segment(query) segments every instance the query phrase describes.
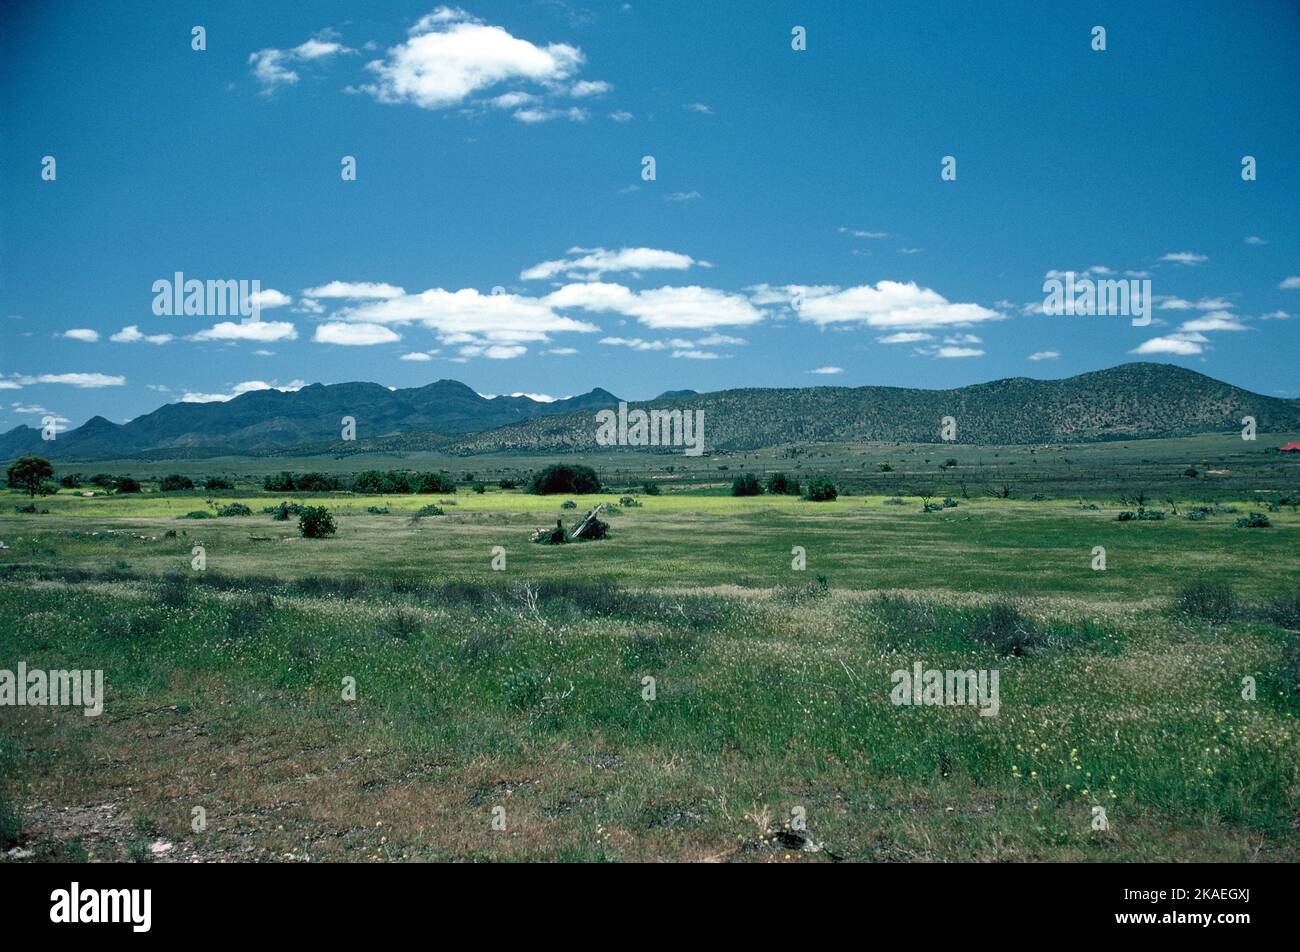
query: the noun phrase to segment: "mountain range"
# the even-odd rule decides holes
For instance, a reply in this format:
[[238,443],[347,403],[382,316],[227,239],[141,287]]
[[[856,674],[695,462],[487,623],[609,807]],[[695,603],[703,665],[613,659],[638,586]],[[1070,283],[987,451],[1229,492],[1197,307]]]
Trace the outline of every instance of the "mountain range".
[[[1012,444],[1154,438],[1241,430],[1243,416],[1254,416],[1260,432],[1300,432],[1300,401],[1260,395],[1171,364],[1132,363],[1058,380],[1011,378],[946,390],[929,390],[874,386],[773,389],[746,388],[705,393],[670,391],[653,400],[630,403],[630,407],[703,411],[706,449],[740,450],[803,442],[939,442],[942,417],[954,417],[959,442]],[[595,412],[621,402],[603,388],[549,403],[522,396],[484,397],[459,381],[441,380],[420,388],[392,389],[373,383],[314,384],[292,392],[254,391],[221,403],[173,403],[121,425],[98,416],[50,441],[41,441],[39,429],[22,425],[0,436],[0,460],[28,453],[63,459],[160,458],[224,455],[298,455],[432,450],[462,455],[503,450],[515,452],[595,452]],[[344,443],[339,436],[344,416],[356,418],[356,442]]]

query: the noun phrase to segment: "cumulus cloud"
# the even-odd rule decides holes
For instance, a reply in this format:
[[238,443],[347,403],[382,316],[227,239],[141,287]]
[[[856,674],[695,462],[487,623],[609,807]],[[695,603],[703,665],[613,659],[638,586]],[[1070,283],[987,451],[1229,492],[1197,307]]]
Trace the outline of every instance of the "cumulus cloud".
[[1145,341],[1129,352],[1137,355],[1168,354],[1180,356],[1189,356],[1201,354],[1208,339],[1196,332],[1179,332]]
[[704,103],[700,102],[693,102],[685,105],[685,109],[701,114],[708,115],[712,115],[713,111],[711,107]]
[[606,273],[657,270],[685,270],[697,264],[708,266],[703,262],[698,262],[689,255],[658,249],[638,247],[616,249],[572,247],[566,253],[567,257],[541,262],[523,270],[520,274],[521,280],[542,280],[562,275],[577,280],[597,280]]
[[421,362],[431,361],[433,358],[428,352],[413,352],[404,354],[399,358],[404,361]]
[[541,300],[554,307],[583,309],[594,312],[612,312],[636,319],[647,327],[659,329],[707,329],[720,326],[753,324],[761,321],[765,315],[745,296],[697,286],[665,287],[654,290],[634,291],[622,285],[602,282],[566,285]]
[[576,107],[571,107],[566,109],[540,108],[521,109],[513,113],[513,118],[526,124],[536,124],[561,119],[578,122],[585,122],[588,117],[586,110]]
[[888,344],[899,344],[914,343],[931,340],[933,339],[933,335],[925,332],[909,331],[903,331],[877,338],[877,343]]
[[1052,360],[1059,359],[1061,353],[1054,351],[1040,351],[1029,355],[1027,359],[1033,361]]
[[1279,289],[1288,289],[1292,290],[1296,289],[1300,289],[1300,276],[1289,276],[1282,281],[1279,285]]
[[1228,331],[1246,331],[1251,329],[1237,318],[1225,311],[1215,311],[1184,322],[1180,326],[1180,331],[1189,332]]
[[[96,373],[72,373],[48,374],[34,375],[15,375],[10,381],[18,386],[28,386],[36,384],[58,384],[67,385],[82,389],[89,389],[124,385],[126,380],[125,376]],[[13,389],[13,387],[6,387],[3,389]]]
[[883,280],[874,285],[864,285],[844,289],[793,285],[786,288],[793,300],[792,306],[800,320],[824,326],[841,323],[857,323],[874,328],[920,329],[965,325],[1000,319],[1005,315],[977,304],[950,302],[936,291],[910,283]]
[[263,88],[263,93],[268,93],[277,87],[296,84],[301,79],[296,66],[325,60],[338,54],[356,52],[338,42],[332,32],[325,31],[292,48],[287,49],[267,48],[251,53],[248,60],[254,77]]
[[283,386],[277,386],[257,379],[236,384],[228,393],[185,392],[181,398],[180,402],[187,403],[199,403],[226,402],[245,393],[256,391],[275,390],[286,392],[292,392],[301,389],[306,383],[302,380],[295,380]]
[[411,30],[408,40],[389,49],[385,58],[368,63],[366,68],[376,76],[376,82],[360,88],[383,103],[408,103],[434,111],[454,106],[491,87],[507,83],[531,83],[549,87],[567,82],[585,61],[580,49],[560,42],[541,46],[514,36],[502,27],[487,25],[456,8],[441,7],[421,19]]
[[190,339],[196,341],[252,341],[262,343],[297,339],[297,331],[291,322],[273,322],[249,321],[244,323],[220,322],[209,328],[192,335]]
[[265,289],[254,293],[249,298],[250,304],[261,310],[270,309],[290,304],[292,300],[289,296],[275,289]]
[[116,333],[110,336],[110,341],[121,343],[127,343],[144,342],[156,345],[166,344],[174,339],[172,334],[164,334],[146,335],[140,331],[137,325],[128,325]]
[[558,314],[554,305],[546,300],[515,294],[481,294],[475,288],[452,291],[436,288],[416,294],[360,303],[340,311],[335,317],[349,322],[388,325],[418,324],[438,334],[444,344],[498,343],[511,344],[532,341],[548,341],[550,334],[564,332],[590,333],[600,330],[595,325]]
[[390,284],[371,282],[348,282],[335,280],[321,286],[306,289],[302,292],[306,299],[332,298],[355,299],[388,299],[405,295],[404,289]]
[[366,346],[389,343],[401,340],[400,335],[389,328],[379,324],[356,322],[332,322],[317,326],[313,339],[315,342],[349,346]]
[[1202,263],[1208,260],[1207,255],[1184,251],[1164,254],[1159,260],[1161,261],[1170,262],[1186,265],[1193,265]]
[[569,95],[579,98],[601,95],[613,89],[609,82],[580,80],[572,85],[569,89]]
[[82,328],[76,328],[65,331],[62,335],[64,338],[86,342],[97,342],[100,336],[98,332],[92,329]]
[[843,373],[843,368],[835,366],[825,366],[808,371],[812,374],[823,375],[835,375]]

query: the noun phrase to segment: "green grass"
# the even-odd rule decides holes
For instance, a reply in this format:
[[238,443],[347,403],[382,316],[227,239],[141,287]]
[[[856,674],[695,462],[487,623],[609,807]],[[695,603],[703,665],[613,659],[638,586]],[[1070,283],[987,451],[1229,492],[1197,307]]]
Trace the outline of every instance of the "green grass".
[[[529,545],[528,532],[623,494],[565,499],[491,490],[484,495],[303,498],[233,492],[254,516],[179,520],[206,496],[46,497],[49,514],[0,516],[0,666],[103,668],[108,699],[99,719],[61,708],[0,708],[0,833],[47,859],[781,860],[822,858],[777,847],[767,834],[804,807],[811,836],[838,854],[860,860],[1300,860],[1297,694],[1300,689],[1300,515],[1284,507],[1265,529],[1235,529],[1231,513],[1186,519],[1187,494],[1162,522],[1116,522],[1123,503],[1099,482],[1088,511],[1074,499],[960,499],[958,507],[924,514],[918,497],[887,506],[888,492],[813,504],[789,497],[730,498],[724,487],[669,488],[609,517],[609,540],[560,546]],[[924,667],[1000,671],[1001,713],[983,718],[974,707],[893,706],[891,672]],[[283,499],[328,506],[339,524],[335,538],[308,541],[260,510]],[[1296,484],[1259,479],[1221,501],[1258,510],[1257,488],[1284,492]],[[456,499],[440,517],[410,518],[439,497]],[[193,545],[205,546],[207,570],[190,569]],[[806,549],[807,571],[791,570],[792,547]],[[491,570],[492,548],[506,548],[506,571]],[[1107,549],[1107,570],[1092,571],[1094,546]],[[194,807],[207,811],[207,830],[191,829]],[[491,829],[493,808],[505,809],[506,831]],[[357,700],[343,700],[344,679],[356,679]],[[1096,808],[1105,808],[1109,830],[1092,828]],[[644,678],[655,678],[655,700],[643,700]],[[177,846],[155,858],[155,838]]]

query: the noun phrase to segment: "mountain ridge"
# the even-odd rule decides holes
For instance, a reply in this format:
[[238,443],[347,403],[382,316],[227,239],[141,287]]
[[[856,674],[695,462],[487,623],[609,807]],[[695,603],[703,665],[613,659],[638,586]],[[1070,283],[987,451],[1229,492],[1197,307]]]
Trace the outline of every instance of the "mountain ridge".
[[[627,401],[629,407],[695,410],[704,412],[706,449],[737,450],[799,442],[939,442],[942,417],[956,419],[958,442],[1004,443],[1065,442],[1153,438],[1240,430],[1242,416],[1255,416],[1260,432],[1300,431],[1300,401],[1257,394],[1176,365],[1141,362],[1050,380],[1014,377],[942,390],[867,385],[860,387],[742,388],[704,393],[671,390],[650,401]],[[255,390],[225,402],[168,404],[122,425],[98,415],[47,443],[35,427],[20,426],[0,436],[0,459],[31,453],[63,459],[232,455],[437,450],[464,455],[502,450],[517,452],[596,452],[594,412],[623,402],[604,388],[549,403],[522,396],[484,397],[459,381],[443,379],[416,388],[392,389],[371,382],[315,383],[295,391]],[[357,419],[357,441],[341,441],[342,417]]]

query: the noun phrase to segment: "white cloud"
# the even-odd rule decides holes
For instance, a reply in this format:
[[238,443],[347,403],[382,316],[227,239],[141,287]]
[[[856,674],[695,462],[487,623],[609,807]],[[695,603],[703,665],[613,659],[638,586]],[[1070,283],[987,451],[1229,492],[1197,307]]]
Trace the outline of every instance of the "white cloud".
[[1282,281],[1279,285],[1279,289],[1300,289],[1300,276],[1289,276]]
[[855,229],[851,229],[846,226],[841,226],[837,229],[839,233],[846,234],[852,237],[867,239],[881,239],[889,237],[888,233],[883,231],[870,231]]
[[585,122],[589,116],[585,110],[577,107],[571,107],[566,109],[536,108],[521,109],[513,113],[513,118],[526,124],[536,124],[551,121],[557,119],[565,119],[577,122]]
[[356,322],[332,322],[317,326],[313,339],[315,342],[349,346],[365,346],[389,343],[401,340],[400,335],[389,328],[379,324]]
[[421,362],[431,361],[433,358],[428,353],[422,352],[414,352],[405,354],[399,358],[404,361]]
[[956,358],[977,357],[985,354],[984,350],[976,348],[953,346],[942,346],[937,348],[931,348],[927,352],[933,356],[939,358]]
[[66,330],[62,335],[65,338],[86,342],[97,342],[100,336],[98,332],[92,329],[82,328]]
[[502,94],[487,100],[488,105],[501,109],[516,109],[537,102],[539,97],[533,94],[521,91],[515,91]]
[[375,74],[378,82],[361,88],[383,103],[410,103],[432,111],[456,105],[497,84],[527,82],[545,85],[562,83],[571,78],[585,60],[580,49],[563,43],[540,46],[514,36],[501,27],[486,25],[448,8],[438,8],[449,12],[440,19],[434,13],[421,19],[412,29],[409,39],[387,50],[386,58],[368,63],[366,68]]
[[1277,310],[1260,315],[1260,320],[1283,320],[1290,319],[1293,315],[1284,310]]
[[1051,360],[1059,359],[1061,353],[1054,351],[1041,351],[1029,355],[1027,359],[1032,361]]
[[365,302],[338,312],[336,318],[352,322],[389,325],[418,324],[437,333],[444,344],[546,342],[549,334],[561,332],[589,333],[600,330],[595,325],[557,314],[554,306],[546,300],[513,294],[480,294],[475,288],[452,291],[436,288],[417,294],[377,301]]
[[704,351],[697,349],[687,349],[673,351],[672,357],[699,360],[710,360],[719,359],[719,354],[712,352]]
[[141,332],[137,325],[128,325],[116,333],[110,336],[110,341],[121,343],[145,342],[156,345],[166,344],[174,339],[173,335],[167,334],[146,335]]
[[523,270],[520,275],[521,280],[541,280],[561,275],[580,280],[597,280],[606,273],[615,272],[659,270],[685,270],[697,264],[704,264],[685,254],[643,247],[613,249],[572,247],[566,252],[567,258],[544,261]]
[[516,392],[509,395],[513,397],[525,397],[536,402],[547,403],[555,402],[557,398],[548,394],[540,393]]
[[59,384],[68,385],[83,389],[89,389],[123,385],[126,379],[124,376],[95,373],[65,373],[61,374],[17,375],[13,381],[20,386],[27,386],[35,384]]
[[270,309],[290,304],[292,300],[289,296],[275,289],[263,289],[249,296],[250,304],[262,310]]
[[1204,336],[1194,332],[1188,333],[1177,333],[1149,339],[1129,352],[1140,355],[1155,354],[1169,354],[1181,356],[1189,356],[1201,354],[1205,351],[1203,345],[1207,340]]
[[936,291],[909,283],[882,280],[875,285],[864,285],[844,289],[801,286],[788,286],[786,290],[792,294],[802,293],[802,301],[795,311],[800,320],[820,325],[854,322],[873,328],[930,329],[938,327],[966,325],[1003,318],[1002,314],[976,304],[950,302]]
[[603,94],[611,90],[612,86],[608,82],[580,80],[572,85],[569,89],[570,95],[580,98],[590,97]]
[[701,196],[699,192],[693,190],[688,192],[680,191],[670,193],[666,198],[667,201],[678,202],[686,202],[699,199]]
[[693,102],[685,105],[684,108],[697,113],[707,115],[712,115],[713,111],[711,107],[704,103],[700,102]]
[[520,345],[511,345],[497,344],[493,345],[473,344],[459,348],[459,353],[463,358],[478,357],[483,357],[500,360],[517,358],[527,352],[527,347]]
[[1225,311],[1220,310],[1205,314],[1199,317],[1183,322],[1180,326],[1180,331],[1189,332],[1224,331],[1246,331],[1251,329],[1241,322],[1234,316]]
[[1252,235],[1245,238],[1244,242],[1249,245],[1262,246],[1268,243],[1266,240],[1258,236]]
[[1222,298],[1202,298],[1195,302],[1191,302],[1177,297],[1168,297],[1160,301],[1158,308],[1164,310],[1222,310],[1234,308],[1234,304]]
[[248,392],[270,390],[274,389],[284,392],[292,392],[301,389],[306,383],[302,380],[295,380],[283,386],[278,386],[258,380],[245,381],[235,385],[229,393],[217,393],[185,392],[181,398],[180,403],[199,403],[226,402]]
[[297,339],[297,333],[292,322],[272,322],[250,321],[245,323],[221,322],[191,336],[190,340],[201,341],[253,341],[263,343]]
[[808,371],[812,374],[823,375],[836,375],[844,372],[843,368],[835,366],[825,366]]
[[609,118],[614,121],[620,123],[625,123],[632,120],[634,117],[632,113],[620,110],[609,113]]
[[763,320],[764,315],[745,296],[697,286],[669,287],[635,292],[622,285],[598,282],[566,285],[541,300],[555,308],[579,308],[596,312],[616,312],[636,319],[646,326],[658,329],[708,329],[720,326],[754,324]]
[[1205,255],[1191,252],[1183,252],[1166,253],[1158,260],[1188,265],[1192,265],[1202,263],[1209,259]]
[[333,39],[333,34],[324,32],[291,49],[266,48],[250,54],[248,61],[252,68],[253,75],[262,86],[264,93],[268,93],[278,86],[293,85],[299,82],[300,76],[294,67],[298,64],[320,61],[341,53],[355,52]]
[[390,284],[370,282],[348,282],[335,280],[321,286],[304,290],[303,294],[307,299],[326,298],[367,299],[387,299],[399,297],[405,294],[404,289]]
[[914,343],[933,339],[933,335],[923,332],[911,331],[913,332],[897,332],[883,337],[877,338],[877,343],[888,344],[897,344]]

